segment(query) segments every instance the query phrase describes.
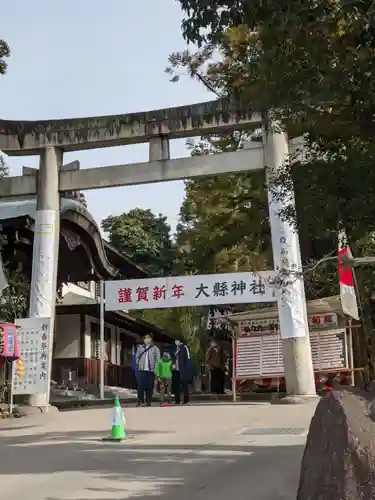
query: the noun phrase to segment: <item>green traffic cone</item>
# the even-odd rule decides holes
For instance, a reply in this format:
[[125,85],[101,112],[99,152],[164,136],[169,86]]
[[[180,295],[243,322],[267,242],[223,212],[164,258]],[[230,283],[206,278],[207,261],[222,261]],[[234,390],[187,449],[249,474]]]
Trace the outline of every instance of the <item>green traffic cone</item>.
[[111,422],[112,427],[111,430],[111,435],[109,438],[105,438],[103,440],[120,442],[126,440],[127,438],[125,430],[125,420],[123,412],[120,403],[119,397],[116,397],[114,401],[114,407],[112,411]]

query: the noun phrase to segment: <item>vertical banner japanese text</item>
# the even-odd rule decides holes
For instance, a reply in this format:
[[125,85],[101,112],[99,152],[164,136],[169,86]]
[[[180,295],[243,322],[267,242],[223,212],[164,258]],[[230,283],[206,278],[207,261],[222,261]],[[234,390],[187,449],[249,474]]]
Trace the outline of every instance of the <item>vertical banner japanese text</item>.
[[17,333],[20,349],[20,353],[24,366],[24,372],[21,378],[18,376],[16,363],[13,363],[12,386],[12,394],[27,394],[48,393],[49,389],[48,385],[50,378],[48,372],[52,350],[50,343],[50,328],[51,322],[49,318],[27,318],[16,320]]
[[35,218],[32,275],[32,283],[35,287],[31,287],[30,294],[30,316],[49,317],[51,314],[51,309],[54,304],[54,264],[56,228],[56,222],[57,212],[53,210],[37,210]]

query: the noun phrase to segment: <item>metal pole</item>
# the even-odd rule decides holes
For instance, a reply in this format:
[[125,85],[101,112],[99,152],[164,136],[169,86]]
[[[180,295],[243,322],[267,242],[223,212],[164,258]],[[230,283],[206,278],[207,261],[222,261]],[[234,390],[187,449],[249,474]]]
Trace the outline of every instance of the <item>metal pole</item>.
[[104,298],[104,282],[105,281],[101,280],[99,289],[100,299],[100,399],[104,400],[104,366],[105,350],[104,327],[104,311],[105,313],[104,306],[105,305]]
[[46,147],[41,154],[38,175],[37,199],[34,230],[32,273],[30,292],[29,318],[34,317],[50,318],[49,344],[50,350],[47,371],[47,393],[30,396],[29,403],[34,406],[45,406],[48,410],[52,362],[52,351],[54,335],[55,313],[57,278],[60,226],[59,172],[62,162],[63,152],[55,147]]
[[13,393],[14,375],[15,367],[15,362],[13,362],[10,368],[11,372],[10,394],[9,397],[9,412],[11,416],[13,412],[13,404],[14,400]]

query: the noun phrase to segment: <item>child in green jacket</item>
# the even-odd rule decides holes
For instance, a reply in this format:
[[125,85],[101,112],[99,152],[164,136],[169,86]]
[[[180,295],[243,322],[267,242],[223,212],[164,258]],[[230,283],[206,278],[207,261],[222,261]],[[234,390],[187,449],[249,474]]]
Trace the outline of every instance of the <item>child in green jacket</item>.
[[161,406],[165,406],[165,399],[167,399],[167,404],[168,406],[172,405],[171,387],[172,373],[172,363],[170,353],[164,352],[162,358],[157,361],[156,366],[156,376],[159,383],[160,391],[160,402]]

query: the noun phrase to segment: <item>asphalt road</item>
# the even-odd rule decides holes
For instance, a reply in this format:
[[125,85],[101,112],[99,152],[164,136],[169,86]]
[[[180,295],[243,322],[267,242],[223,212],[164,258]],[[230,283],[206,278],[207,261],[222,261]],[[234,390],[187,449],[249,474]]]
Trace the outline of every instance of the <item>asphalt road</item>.
[[160,498],[177,500],[228,500],[232,497],[238,500],[260,500],[295,499],[299,475],[299,468],[308,426],[315,407],[311,404],[304,406],[272,406],[268,404],[206,405],[172,408],[137,408],[125,409],[129,441],[120,444],[104,442],[100,439],[109,433],[109,410],[78,411],[42,417],[27,418],[0,423],[0,499],[23,498],[30,500],[73,500],[93,499],[102,500],[135,498],[142,500]]

